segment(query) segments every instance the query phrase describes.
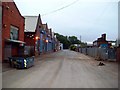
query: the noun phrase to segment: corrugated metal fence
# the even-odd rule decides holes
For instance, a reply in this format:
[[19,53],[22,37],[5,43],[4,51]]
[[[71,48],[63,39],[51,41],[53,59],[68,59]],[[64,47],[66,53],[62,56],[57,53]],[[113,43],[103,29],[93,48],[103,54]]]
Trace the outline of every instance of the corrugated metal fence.
[[120,47],[118,47],[117,50],[117,60],[119,63],[120,59]]
[[95,58],[99,60],[107,60],[116,61],[116,53],[115,49],[105,48],[99,48],[95,47],[93,48],[79,48],[79,52],[83,53],[84,54]]

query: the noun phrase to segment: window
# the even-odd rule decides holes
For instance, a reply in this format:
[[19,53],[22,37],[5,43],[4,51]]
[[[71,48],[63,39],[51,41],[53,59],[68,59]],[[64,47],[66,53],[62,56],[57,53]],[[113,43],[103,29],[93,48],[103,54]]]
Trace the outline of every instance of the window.
[[18,40],[18,28],[14,26],[11,26],[10,29],[10,39],[17,40]]

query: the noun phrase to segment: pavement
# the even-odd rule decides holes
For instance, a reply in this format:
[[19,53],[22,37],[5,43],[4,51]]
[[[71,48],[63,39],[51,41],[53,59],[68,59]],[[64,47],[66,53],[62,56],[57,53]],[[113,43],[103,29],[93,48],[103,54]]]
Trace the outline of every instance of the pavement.
[[2,72],[4,72],[15,69],[16,68],[11,68],[9,64],[10,63],[2,63]]
[[[5,62],[1,64],[2,66],[2,68],[0,68],[1,69],[3,70],[0,70],[0,71],[4,72],[15,69],[15,68],[10,67],[9,62]],[[41,60],[42,60],[48,56],[48,54],[42,54],[42,55],[35,57],[35,63],[36,63]],[[49,53],[49,55],[50,55],[50,54]]]
[[41,56],[36,58],[35,59],[35,65],[32,67],[28,69],[24,69],[20,70],[14,69],[6,71],[2,73],[2,87],[5,88],[118,88],[118,64],[115,62],[111,62],[101,61],[106,65],[100,66],[97,65],[101,62],[99,61],[97,61],[90,57],[89,57],[77,52],[66,50],[62,50],[64,51],[60,51],[53,53],[52,53],[45,55],[42,58]]

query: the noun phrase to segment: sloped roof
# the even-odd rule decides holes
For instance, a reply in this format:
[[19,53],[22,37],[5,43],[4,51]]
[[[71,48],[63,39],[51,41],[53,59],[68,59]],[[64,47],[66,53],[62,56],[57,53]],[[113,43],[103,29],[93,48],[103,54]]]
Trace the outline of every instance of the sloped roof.
[[24,16],[25,20],[25,32],[35,32],[38,19],[38,16]]
[[[24,18],[21,14],[15,2],[13,1],[15,0],[0,0],[0,6],[3,5],[4,5],[4,3],[8,3],[10,7],[14,5],[14,6],[21,17]],[[5,5],[6,5],[7,4],[5,4]]]

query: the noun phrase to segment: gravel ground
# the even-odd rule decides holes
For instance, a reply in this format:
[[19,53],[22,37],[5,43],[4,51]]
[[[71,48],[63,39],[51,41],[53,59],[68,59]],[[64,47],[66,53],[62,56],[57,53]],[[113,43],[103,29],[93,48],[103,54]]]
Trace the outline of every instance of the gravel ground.
[[106,65],[102,66],[98,66],[98,65],[100,61],[97,61],[90,57],[84,55],[77,52],[66,50],[62,50],[64,51],[61,51],[53,53],[46,55],[41,59],[41,56],[36,58],[35,61],[36,61],[34,66],[28,69],[19,70],[15,69],[4,72],[2,74],[3,82],[2,80],[3,86],[3,88],[118,88],[118,64],[115,62],[102,62]]

